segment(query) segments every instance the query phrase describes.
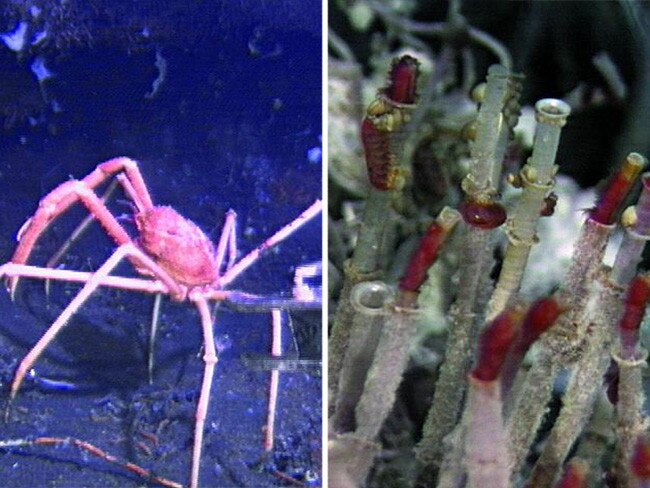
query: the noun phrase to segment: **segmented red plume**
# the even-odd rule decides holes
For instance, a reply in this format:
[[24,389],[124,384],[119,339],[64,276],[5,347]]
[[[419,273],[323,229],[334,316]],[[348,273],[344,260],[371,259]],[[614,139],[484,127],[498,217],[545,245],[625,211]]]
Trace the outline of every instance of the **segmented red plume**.
[[488,230],[501,226],[506,220],[507,216],[505,208],[500,203],[492,201],[483,202],[470,199],[466,199],[460,204],[459,209],[464,221],[469,225],[482,229]]
[[389,82],[384,94],[392,101],[401,104],[411,104],[415,103],[416,97],[417,80],[419,75],[419,61],[413,57],[408,55],[404,55],[393,62],[389,76]]
[[529,307],[522,324],[520,332],[508,355],[507,359],[502,369],[502,386],[504,395],[508,393],[513,383],[520,366],[531,345],[545,332],[552,327],[561,314],[566,311],[566,307],[554,296],[538,299]]
[[391,148],[391,136],[389,132],[379,130],[371,118],[365,117],[362,123],[361,134],[366,160],[368,176],[371,184],[379,190],[386,191],[394,189],[399,171],[397,167],[394,155]]
[[371,184],[378,190],[385,191],[395,189],[398,180],[399,170],[397,166],[395,154],[400,149],[393,147],[394,141],[393,135],[408,119],[408,105],[415,104],[419,63],[415,58],[405,55],[394,61],[390,71],[387,86],[380,90],[378,97],[368,108],[367,115],[362,122],[361,133],[366,159],[367,169]]
[[506,359],[507,354],[517,335],[524,315],[523,309],[519,306],[515,306],[499,314],[483,332],[480,339],[477,364],[470,374],[476,379],[487,382],[496,380],[500,373],[501,368]]
[[619,322],[619,331],[621,335],[621,343],[623,350],[633,356],[638,340],[639,329],[645,313],[646,306],[650,298],[650,279],[645,275],[637,275],[630,283],[628,288],[622,317]]
[[590,214],[591,219],[603,225],[610,225],[615,222],[616,214],[618,210],[626,198],[644,167],[646,165],[646,161],[644,157],[637,153],[631,153],[627,157],[622,165],[609,181],[601,194],[595,207]]
[[567,309],[564,305],[558,301],[556,297],[551,296],[537,300],[529,308],[523,324],[520,337],[517,346],[526,352],[536,340],[553,325],[558,318]]
[[645,310],[646,305],[650,297],[650,284],[645,276],[636,276],[629,285],[625,301],[625,307],[623,316],[619,324],[620,328],[627,330],[637,330],[640,326]]
[[403,276],[399,281],[399,286],[401,290],[414,292],[419,292],[420,288],[426,279],[428,270],[437,259],[440,250],[447,237],[460,218],[457,211],[446,208],[441,212],[439,217],[430,225],[425,234],[421,239],[418,247],[412,254]]

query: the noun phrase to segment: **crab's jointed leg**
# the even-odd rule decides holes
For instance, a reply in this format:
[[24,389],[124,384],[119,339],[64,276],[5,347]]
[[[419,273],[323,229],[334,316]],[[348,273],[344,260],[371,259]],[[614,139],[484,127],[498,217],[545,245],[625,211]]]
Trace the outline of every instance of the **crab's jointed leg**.
[[[46,267],[51,268],[56,267],[70,247],[79,239],[91,224],[95,221],[95,216],[92,214],[88,214],[74,230],[71,234],[61,246],[57,252],[48,260]],[[118,181],[114,180],[107,188],[103,195],[100,198],[105,204],[112,195],[117,187]],[[47,284],[50,282],[46,282],[46,293],[47,291]]]
[[218,281],[219,288],[224,288],[249,267],[267,250],[276,245],[289,236],[306,223],[319,214],[322,209],[322,204],[321,200],[316,200],[313,204],[304,211],[295,219],[291,222],[283,227],[257,247],[232,266]]
[[[87,283],[94,276],[94,272],[86,272],[62,269],[54,269],[28,265],[17,264],[10,262],[0,265],[0,278],[5,277],[36,278],[69,282],[82,283]],[[170,294],[169,289],[163,281],[150,279],[116,276],[103,276],[99,281],[99,285],[122,290],[141,292],[153,294]],[[222,291],[214,295],[216,300],[226,300],[230,292]],[[164,280],[172,280],[168,276]]]
[[[280,371],[277,369],[272,369],[269,388],[269,398],[266,427],[265,430],[264,449],[266,453],[270,453],[273,449],[274,443],[274,431],[279,382],[279,375]],[[282,356],[282,312],[278,308],[271,311],[272,323],[272,343],[271,354],[274,358]]]
[[[183,292],[174,281],[154,262],[132,243],[128,242],[118,248],[104,264],[94,273],[90,277],[83,287],[50,327],[22,360],[18,367],[11,386],[10,395],[10,401],[14,399],[25,376],[31,369],[38,358],[69,320],[99,286],[108,278],[108,274],[125,258],[133,257],[150,271],[170,289],[176,289],[179,294]],[[3,266],[0,271],[4,272],[10,269]],[[46,270],[46,272],[53,272],[58,270]],[[10,262],[7,266],[12,266]]]
[[[40,236],[54,220],[76,202],[81,201],[100,223],[118,246],[131,242],[130,237],[114,216],[110,213],[101,199],[94,193],[93,189],[115,173],[124,171],[133,189],[142,205],[146,208],[153,206],[151,199],[136,162],[128,158],[120,157],[102,163],[92,172],[81,180],[68,181],[60,185],[42,199],[36,212],[21,229],[18,236],[19,244],[11,260],[15,264],[25,264],[29,258],[35,244]],[[18,282],[18,277],[9,279],[9,287],[13,299]]]
[[225,270],[229,270],[233,265],[237,255],[236,224],[237,215],[231,208],[226,214],[224,223],[215,253],[215,260],[217,267],[220,273],[227,253],[228,259]]
[[[90,188],[92,189],[101,184],[114,174],[124,172],[133,191],[133,194],[138,195],[133,199],[138,201],[142,206],[141,210],[153,208],[153,202],[138,166],[137,162],[127,157],[117,157],[99,164],[92,172],[81,180]],[[124,189],[130,194],[128,189]]]
[[203,379],[199,399],[196,410],[196,417],[192,460],[190,488],[198,488],[199,473],[203,439],[203,432],[208,408],[211,389],[215,366],[218,360],[214,341],[213,328],[213,324],[207,301],[198,290],[197,292],[190,292],[189,298],[195,303],[200,314],[204,340],[204,354],[203,359],[205,363]]

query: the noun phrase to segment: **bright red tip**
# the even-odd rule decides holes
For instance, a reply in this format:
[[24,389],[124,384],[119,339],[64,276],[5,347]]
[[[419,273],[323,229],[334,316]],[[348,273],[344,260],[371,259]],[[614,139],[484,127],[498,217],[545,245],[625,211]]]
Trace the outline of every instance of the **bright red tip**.
[[630,282],[625,301],[623,313],[618,325],[621,341],[622,355],[625,357],[634,357],[638,342],[640,326],[645,314],[646,306],[650,298],[650,281],[647,275],[638,275]]
[[480,339],[478,357],[477,363],[471,374],[475,379],[487,382],[496,380],[504,363],[510,348],[518,334],[522,320],[524,316],[524,310],[517,306],[506,310],[497,316],[487,328],[483,332]]
[[362,122],[361,133],[362,141],[365,153],[368,176],[372,186],[381,191],[386,191],[394,189],[399,172],[391,146],[390,133],[379,130],[375,124],[370,118],[366,117]]
[[623,315],[619,324],[620,328],[626,330],[638,330],[642,321],[647,303],[650,299],[650,283],[646,277],[642,276],[637,276],[630,282],[625,301],[625,307]]
[[392,101],[401,104],[414,104],[416,99],[417,80],[419,73],[419,62],[414,58],[408,55],[401,57],[394,62],[389,75],[389,84],[385,92],[386,96]]
[[525,351],[545,332],[550,328],[564,311],[566,311],[566,307],[562,304],[554,297],[547,297],[538,300],[531,305],[528,311],[522,327],[521,337],[519,343],[519,347]]
[[469,225],[486,230],[493,229],[503,224],[506,220],[507,216],[505,208],[499,203],[491,201],[485,202],[480,202],[472,200],[465,200],[460,204],[459,209],[464,221]]
[[528,310],[522,324],[521,331],[515,343],[510,350],[506,362],[502,368],[501,376],[503,391],[505,393],[509,392],[519,368],[529,348],[542,334],[552,327],[562,313],[566,311],[566,307],[554,297],[546,297],[538,300],[531,305]]
[[434,263],[437,259],[440,250],[444,242],[451,231],[460,219],[458,212],[446,207],[441,212],[438,218],[430,225],[425,234],[421,239],[418,247],[412,254],[404,274],[399,281],[399,285],[400,289],[406,291],[419,292],[419,289],[426,279],[428,270]]
[[636,153],[631,153],[626,159],[623,164],[610,180],[601,195],[595,208],[591,211],[590,216],[591,219],[603,225],[610,225],[615,222],[616,214],[629,193],[645,165],[646,161],[644,157]]

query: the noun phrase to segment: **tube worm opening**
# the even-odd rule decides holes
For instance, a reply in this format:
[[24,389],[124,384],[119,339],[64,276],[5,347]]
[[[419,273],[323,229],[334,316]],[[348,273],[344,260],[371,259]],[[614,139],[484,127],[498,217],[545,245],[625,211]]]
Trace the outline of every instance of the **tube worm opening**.
[[535,105],[536,115],[539,122],[540,122],[563,126],[571,112],[570,106],[562,100],[549,98],[539,100]]
[[350,300],[352,305],[357,312],[367,315],[382,315],[386,312],[385,307],[393,300],[393,294],[391,288],[381,281],[371,281],[357,284],[352,288]]

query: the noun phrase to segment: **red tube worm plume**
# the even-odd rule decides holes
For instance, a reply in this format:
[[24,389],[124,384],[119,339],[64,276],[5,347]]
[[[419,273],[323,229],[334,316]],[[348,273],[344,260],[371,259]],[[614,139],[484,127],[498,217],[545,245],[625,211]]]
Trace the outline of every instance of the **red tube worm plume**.
[[589,470],[588,464],[584,460],[573,458],[566,466],[563,476],[555,486],[555,488],[587,488],[587,477]]
[[400,104],[415,104],[417,79],[419,74],[419,61],[409,55],[405,55],[393,61],[389,76],[388,86],[382,91],[390,101]]
[[377,189],[383,191],[394,189],[399,175],[399,172],[391,146],[391,133],[384,130],[380,130],[371,118],[367,117],[362,121],[361,135],[365,153],[368,175],[371,184]]
[[506,394],[512,385],[518,370],[523,360],[531,345],[545,332],[554,324],[561,314],[567,310],[566,306],[554,296],[538,299],[529,307],[522,324],[519,334],[510,351],[506,361],[502,369],[502,381],[503,393]]
[[617,211],[627,196],[644,167],[646,163],[645,158],[637,153],[630,153],[625,160],[622,165],[609,181],[601,194],[595,207],[590,211],[590,218],[595,221],[603,225],[610,225],[614,223]]
[[470,374],[474,379],[485,382],[495,381],[499,375],[510,348],[516,338],[520,328],[521,323],[524,317],[524,311],[522,307],[518,306],[514,306],[499,314],[483,332],[480,339],[477,364]]
[[646,306],[650,298],[650,276],[646,274],[642,275],[638,275],[630,282],[625,300],[623,314],[619,322],[619,330],[621,338],[621,346],[623,354],[627,357],[633,356],[638,341],[639,329],[645,313]]
[[411,256],[403,276],[399,279],[399,287],[401,291],[418,293],[420,288],[426,279],[428,270],[436,261],[440,250],[447,237],[455,226],[459,220],[458,213],[445,207],[438,217],[428,228],[424,236],[422,237],[418,246]]
[[520,335],[517,342],[517,349],[521,349],[524,354],[537,339],[552,326],[562,313],[566,311],[567,307],[555,297],[551,296],[537,300],[529,308],[523,323]]
[[639,437],[635,446],[631,461],[631,470],[633,474],[638,480],[647,482],[650,481],[650,437],[646,434]]
[[365,153],[368,174],[370,182],[377,190],[388,191],[396,188],[400,173],[395,156],[396,149],[393,145],[393,139],[392,135],[408,121],[408,112],[415,103],[419,63],[415,58],[407,55],[394,61],[390,71],[387,87],[381,88],[377,97],[368,107],[367,114],[362,123],[361,135]]
[[468,198],[460,204],[459,209],[464,221],[471,226],[486,230],[493,229],[503,224],[507,217],[505,208],[500,203],[490,200],[483,200]]

